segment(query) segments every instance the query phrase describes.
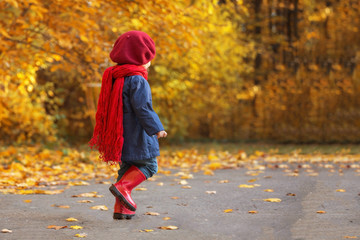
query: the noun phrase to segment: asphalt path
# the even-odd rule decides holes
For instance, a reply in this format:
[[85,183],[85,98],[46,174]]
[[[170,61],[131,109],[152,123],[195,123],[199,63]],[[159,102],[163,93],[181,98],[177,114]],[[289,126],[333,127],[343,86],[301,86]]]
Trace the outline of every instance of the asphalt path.
[[[86,233],[86,239],[100,239],[104,240],[121,239],[230,239],[257,240],[301,240],[305,239],[326,240],[360,238],[360,205],[359,172],[351,168],[331,170],[314,166],[310,170],[288,165],[291,170],[280,168],[266,168],[261,171],[242,168],[236,169],[216,170],[214,176],[193,173],[193,179],[181,179],[181,175],[174,175],[182,170],[171,170],[173,174],[167,175],[159,174],[151,181],[147,181],[138,186],[147,190],[133,192],[133,197],[138,206],[135,217],[131,220],[112,220],[114,198],[108,190],[109,184],[99,184],[94,181],[88,186],[74,186],[57,195],[0,195],[0,229],[9,229],[13,233],[0,233],[0,239],[8,240],[31,239],[78,239],[75,234]],[[71,196],[94,191],[103,196],[98,198],[83,197],[79,199]],[[94,210],[89,208],[96,205],[104,205],[108,207],[108,211]],[[48,225],[68,226],[62,230],[47,229]],[[163,226],[177,226],[177,230],[168,230],[158,229]],[[263,199],[279,198],[282,202],[268,202]],[[77,218],[79,222],[66,222],[69,217]],[[95,202],[89,203],[78,203],[77,201],[89,199]],[[69,229],[73,225],[83,226],[80,230]],[[252,188],[239,188],[243,184],[255,186]],[[148,212],[158,213],[158,216],[144,215]],[[68,204],[69,208],[54,207]],[[24,200],[33,200],[25,203]]]

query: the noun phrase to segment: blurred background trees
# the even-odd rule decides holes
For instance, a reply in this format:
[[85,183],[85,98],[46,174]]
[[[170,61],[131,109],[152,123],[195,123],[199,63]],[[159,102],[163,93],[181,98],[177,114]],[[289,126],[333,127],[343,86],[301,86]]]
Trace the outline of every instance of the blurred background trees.
[[153,93],[154,107],[159,114],[171,138],[175,140],[196,139],[237,140],[274,140],[282,142],[359,142],[360,138],[360,40],[359,36],[360,16],[360,2],[353,0],[242,0],[223,0],[217,1],[191,0],[167,1],[163,0],[133,1],[107,0],[2,0],[0,4],[0,78],[0,135],[3,142],[55,141],[59,139],[87,141],[93,131],[92,119],[95,114],[97,97],[103,71],[113,64],[108,57],[113,43],[121,33],[131,30],[140,30],[148,33],[156,41],[157,55],[150,70],[149,80]]

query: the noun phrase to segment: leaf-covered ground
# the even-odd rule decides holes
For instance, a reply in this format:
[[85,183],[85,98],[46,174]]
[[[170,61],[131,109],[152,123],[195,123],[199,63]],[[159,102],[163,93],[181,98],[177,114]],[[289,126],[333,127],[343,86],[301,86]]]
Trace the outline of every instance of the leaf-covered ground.
[[[297,176],[300,168],[307,169],[308,174],[317,175],[316,171],[308,167],[310,163],[323,168],[341,173],[342,169],[352,169],[356,172],[360,172],[359,158],[360,154],[356,146],[337,146],[327,145],[315,148],[311,146],[288,146],[284,145],[274,146],[244,145],[216,145],[207,144],[194,146],[176,147],[164,147],[158,160],[160,174],[170,174],[169,169],[179,169],[183,180],[191,177],[191,173],[200,172],[206,175],[214,175],[217,169],[247,168],[250,175],[269,168],[282,168],[289,176]],[[89,185],[89,181],[94,179],[100,183],[110,183],[115,179],[118,166],[110,166],[99,162],[97,152],[87,150],[87,148],[72,148],[66,147],[55,149],[48,149],[39,144],[35,146],[11,147],[3,147],[0,151],[0,192],[4,194],[60,194],[67,188],[78,185]]]

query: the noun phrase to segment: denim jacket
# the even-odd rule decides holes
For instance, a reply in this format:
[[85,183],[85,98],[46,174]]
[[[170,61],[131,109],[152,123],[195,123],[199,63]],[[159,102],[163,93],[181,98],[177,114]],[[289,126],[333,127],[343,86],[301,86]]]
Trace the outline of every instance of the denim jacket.
[[134,161],[152,158],[160,155],[159,150],[159,145],[156,134],[158,132],[164,130],[164,128],[158,116],[153,109],[151,91],[148,81],[141,76],[137,75],[125,77],[122,96],[123,96],[123,123],[124,133],[123,131],[124,142],[122,152],[122,161]]

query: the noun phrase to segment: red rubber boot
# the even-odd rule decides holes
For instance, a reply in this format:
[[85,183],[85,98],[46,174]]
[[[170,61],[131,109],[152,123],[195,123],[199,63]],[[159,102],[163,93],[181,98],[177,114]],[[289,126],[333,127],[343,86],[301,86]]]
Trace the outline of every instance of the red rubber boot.
[[133,211],[131,211],[126,208],[121,204],[120,200],[116,197],[115,199],[116,199],[114,207],[114,210],[113,219],[131,219],[134,215],[135,217],[135,212]]
[[111,185],[109,189],[114,196],[118,198],[123,205],[123,206],[132,211],[135,211],[137,206],[136,205],[131,196],[131,192],[133,188],[140,184],[142,182],[146,180],[145,176],[137,167],[133,165],[126,172],[117,183]]

